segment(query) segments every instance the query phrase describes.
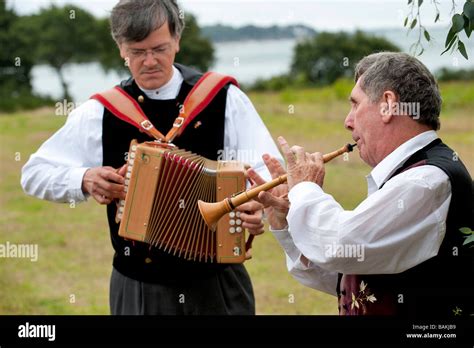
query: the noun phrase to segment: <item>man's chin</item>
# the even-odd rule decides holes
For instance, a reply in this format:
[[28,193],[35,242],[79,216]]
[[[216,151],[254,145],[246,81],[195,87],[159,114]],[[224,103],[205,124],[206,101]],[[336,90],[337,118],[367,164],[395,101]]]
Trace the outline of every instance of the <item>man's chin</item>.
[[147,77],[143,78],[143,76],[139,79],[137,79],[137,83],[143,88],[148,90],[152,90],[157,89],[164,85],[164,81],[163,78],[152,77],[152,76]]

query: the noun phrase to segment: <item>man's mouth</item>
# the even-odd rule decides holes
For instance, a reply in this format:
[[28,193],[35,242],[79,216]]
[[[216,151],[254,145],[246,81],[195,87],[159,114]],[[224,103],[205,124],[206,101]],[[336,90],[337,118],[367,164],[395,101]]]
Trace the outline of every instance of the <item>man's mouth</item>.
[[152,71],[146,71],[142,73],[145,74],[149,74],[147,75],[155,74],[161,72],[158,70],[154,70]]

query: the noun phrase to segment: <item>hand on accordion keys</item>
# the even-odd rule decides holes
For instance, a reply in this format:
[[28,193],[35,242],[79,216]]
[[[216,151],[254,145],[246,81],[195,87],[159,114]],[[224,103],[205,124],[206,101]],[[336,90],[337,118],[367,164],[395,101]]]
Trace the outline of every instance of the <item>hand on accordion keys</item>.
[[91,168],[86,171],[83,177],[82,184],[82,192],[90,194],[99,204],[110,204],[115,199],[125,199],[124,185],[125,181],[124,177],[125,175],[127,166],[125,165],[120,168],[116,169],[108,166],[102,167]]

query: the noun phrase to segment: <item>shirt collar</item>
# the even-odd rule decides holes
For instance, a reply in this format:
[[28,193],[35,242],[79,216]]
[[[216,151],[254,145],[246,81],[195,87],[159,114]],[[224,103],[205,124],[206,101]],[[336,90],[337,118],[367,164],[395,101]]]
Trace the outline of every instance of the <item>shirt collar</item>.
[[181,87],[183,81],[183,77],[180,71],[173,65],[172,75],[171,79],[164,85],[157,89],[149,90],[145,89],[140,86],[138,86],[146,95],[149,99],[160,100],[175,99],[177,96]]
[[409,157],[439,137],[433,129],[422,133],[410,139],[398,147],[381,161],[371,172],[367,177],[369,194],[370,194],[379,189],[382,185],[396,170],[402,166]]

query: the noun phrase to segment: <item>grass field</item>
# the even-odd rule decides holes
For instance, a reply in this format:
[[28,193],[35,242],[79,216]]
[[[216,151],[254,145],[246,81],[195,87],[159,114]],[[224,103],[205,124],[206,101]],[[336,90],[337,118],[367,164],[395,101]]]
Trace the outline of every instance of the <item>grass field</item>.
[[[108,290],[112,253],[106,220],[105,208],[92,201],[74,206],[43,201],[25,195],[20,186],[21,168],[38,146],[66,121],[64,117],[54,115],[54,109],[45,109],[0,116],[0,209],[0,243],[39,244],[39,257],[37,262],[19,258],[0,258],[0,314],[108,314]],[[333,86],[321,89],[289,90],[277,93],[250,93],[250,97],[274,137],[284,135],[290,143],[303,145],[310,151],[328,152],[337,148],[351,140],[350,133],[343,129],[343,121],[348,109],[347,97],[351,88],[351,82],[341,81]],[[254,240],[253,259],[245,263],[254,283],[258,314],[337,314],[336,298],[299,285],[287,272],[283,253],[269,232]],[[444,101],[440,136],[460,155],[472,174],[474,169],[474,83],[447,83],[440,86]],[[365,175],[371,170],[353,153],[346,162],[341,157],[330,163],[326,168],[325,190],[332,195],[347,209],[353,209],[366,195]]]

